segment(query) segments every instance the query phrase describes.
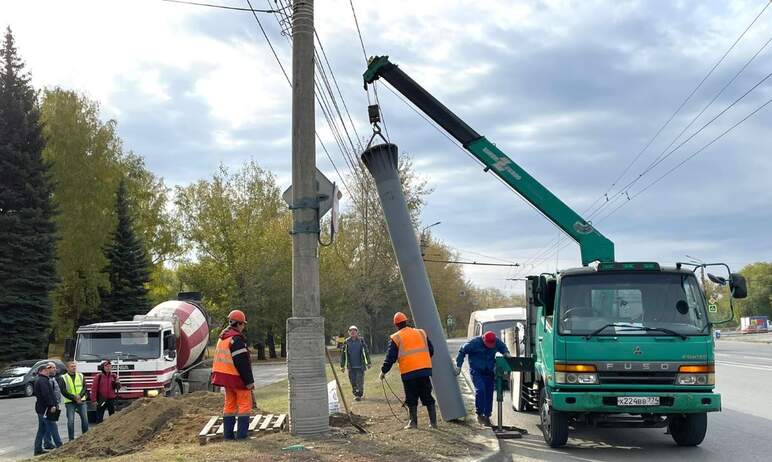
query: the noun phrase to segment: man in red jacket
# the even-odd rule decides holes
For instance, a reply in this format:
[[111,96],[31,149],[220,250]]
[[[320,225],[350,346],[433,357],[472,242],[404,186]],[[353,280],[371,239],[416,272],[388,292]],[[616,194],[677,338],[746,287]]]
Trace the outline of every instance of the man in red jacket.
[[[250,354],[247,348],[247,342],[243,332],[246,327],[246,319],[244,313],[239,310],[232,310],[228,316],[229,327],[222,332],[217,343],[212,369],[212,384],[225,388],[225,400],[223,414],[223,435],[225,440],[244,439],[248,436],[249,417],[252,407],[252,389],[254,389],[254,381],[251,366]],[[234,429],[238,422],[236,435]]]
[[96,423],[102,423],[105,410],[107,410],[111,417],[115,411],[115,401],[118,396],[117,391],[120,389],[121,385],[116,374],[112,372],[112,366],[110,361],[105,360],[100,365],[98,370],[102,371],[94,376],[91,386],[90,400],[96,404]]

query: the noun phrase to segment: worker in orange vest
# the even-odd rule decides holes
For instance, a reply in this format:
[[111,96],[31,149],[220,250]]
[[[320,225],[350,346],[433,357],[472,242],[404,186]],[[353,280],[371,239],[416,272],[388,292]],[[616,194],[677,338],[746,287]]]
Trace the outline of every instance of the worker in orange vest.
[[[254,381],[251,366],[251,362],[246,339],[243,333],[246,327],[246,316],[241,310],[232,310],[228,316],[229,326],[220,334],[216,349],[212,369],[212,384],[225,388],[225,398],[223,414],[223,434],[225,440],[244,439],[248,436],[249,419],[252,408],[252,391],[254,387]],[[235,434],[236,423],[238,423]]]
[[393,322],[398,331],[390,336],[390,340],[386,357],[381,369],[380,379],[385,381],[385,374],[389,372],[394,363],[398,363],[405,394],[405,403],[409,410],[410,420],[404,429],[417,429],[417,408],[419,398],[427,409],[431,428],[437,428],[435,400],[432,395],[432,383],[431,385],[433,347],[424,330],[407,327],[408,318],[404,313],[398,312],[394,315]]

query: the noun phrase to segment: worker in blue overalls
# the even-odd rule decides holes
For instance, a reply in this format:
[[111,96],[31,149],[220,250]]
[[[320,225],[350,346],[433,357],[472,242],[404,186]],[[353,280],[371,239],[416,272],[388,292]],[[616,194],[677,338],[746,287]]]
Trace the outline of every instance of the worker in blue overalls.
[[475,404],[478,424],[492,426],[490,419],[493,403],[495,356],[497,352],[506,355],[510,354],[507,347],[492,331],[487,331],[481,336],[476,337],[465,343],[460,349],[456,359],[456,374],[460,373],[465,356],[469,356],[469,365],[472,379],[475,390]]

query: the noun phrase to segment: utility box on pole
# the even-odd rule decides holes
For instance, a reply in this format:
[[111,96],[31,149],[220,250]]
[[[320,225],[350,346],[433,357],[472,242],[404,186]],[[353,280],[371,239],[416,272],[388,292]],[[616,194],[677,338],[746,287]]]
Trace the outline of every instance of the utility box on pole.
[[293,221],[292,230],[292,317],[287,320],[286,326],[287,334],[289,393],[290,430],[293,435],[317,435],[325,433],[329,430],[325,361],[324,320],[320,315],[318,243],[320,229],[318,220],[319,200],[316,186],[315,141],[314,59],[314,29],[313,0],[294,0],[293,5],[292,40],[292,206]]

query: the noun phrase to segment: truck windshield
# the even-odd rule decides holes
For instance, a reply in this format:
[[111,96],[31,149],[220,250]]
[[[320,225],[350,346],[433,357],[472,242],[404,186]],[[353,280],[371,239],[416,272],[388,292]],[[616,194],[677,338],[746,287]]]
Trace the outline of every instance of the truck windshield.
[[619,323],[625,326],[610,326],[595,334],[601,336],[637,335],[669,335],[665,332],[646,330],[646,328],[668,329],[682,335],[704,335],[707,318],[704,302],[696,279],[692,274],[649,272],[599,273],[564,277],[561,282],[558,316],[560,333],[566,335],[589,335],[605,325]]
[[130,360],[135,359],[152,359],[159,358],[161,353],[159,332],[100,332],[79,334],[76,353],[76,360],[89,361],[89,360],[120,359]]

